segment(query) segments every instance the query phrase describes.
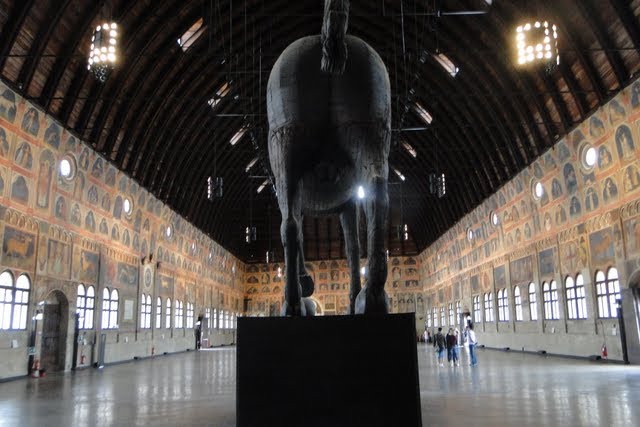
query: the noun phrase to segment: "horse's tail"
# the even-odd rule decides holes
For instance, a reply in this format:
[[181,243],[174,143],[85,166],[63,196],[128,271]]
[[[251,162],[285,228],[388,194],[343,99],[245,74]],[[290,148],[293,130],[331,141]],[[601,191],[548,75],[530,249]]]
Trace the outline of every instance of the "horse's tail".
[[325,0],[324,15],[321,37],[323,56],[322,54],[321,67],[322,71],[335,74],[342,74],[345,68],[347,57],[347,48],[345,38],[348,25],[349,5],[349,0]]

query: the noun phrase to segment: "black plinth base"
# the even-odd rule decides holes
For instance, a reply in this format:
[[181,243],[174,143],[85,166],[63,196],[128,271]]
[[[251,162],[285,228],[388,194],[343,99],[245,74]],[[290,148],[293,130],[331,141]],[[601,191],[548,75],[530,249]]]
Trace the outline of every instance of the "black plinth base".
[[321,427],[348,426],[399,426],[406,427],[421,426],[421,414],[418,375],[415,322],[413,313],[375,316],[333,316],[302,318],[238,318],[237,343],[237,427],[272,426]]

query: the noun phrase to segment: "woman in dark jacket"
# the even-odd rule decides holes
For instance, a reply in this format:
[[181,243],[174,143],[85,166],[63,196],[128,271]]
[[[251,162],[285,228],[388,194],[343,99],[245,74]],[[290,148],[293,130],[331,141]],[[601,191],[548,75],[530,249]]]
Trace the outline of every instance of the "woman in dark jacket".
[[450,328],[446,336],[446,342],[448,362],[453,366],[459,366],[457,346],[458,344],[458,339],[454,332],[452,328]]

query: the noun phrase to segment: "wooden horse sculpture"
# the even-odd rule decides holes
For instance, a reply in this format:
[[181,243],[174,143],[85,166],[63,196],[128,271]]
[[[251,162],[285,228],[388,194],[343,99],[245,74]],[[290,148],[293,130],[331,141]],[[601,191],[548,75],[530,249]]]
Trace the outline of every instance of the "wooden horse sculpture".
[[[268,146],[271,166],[275,176],[278,202],[282,216],[281,231],[286,267],[285,301],[282,310],[284,315],[302,316],[313,315],[313,305],[307,298],[313,293],[314,285],[305,268],[303,250],[302,213],[321,214],[340,213],[351,277],[350,294],[350,313],[388,313],[388,299],[384,290],[387,274],[385,243],[388,209],[388,157],[390,145],[390,85],[387,71],[379,55],[361,39],[346,35],[349,7],[349,0],[325,0],[324,20],[321,35],[305,37],[295,41],[284,50],[271,71],[267,89],[267,109],[270,128]],[[368,276],[364,288],[360,287],[359,254],[356,190],[359,185],[367,191],[364,206],[367,223]]]

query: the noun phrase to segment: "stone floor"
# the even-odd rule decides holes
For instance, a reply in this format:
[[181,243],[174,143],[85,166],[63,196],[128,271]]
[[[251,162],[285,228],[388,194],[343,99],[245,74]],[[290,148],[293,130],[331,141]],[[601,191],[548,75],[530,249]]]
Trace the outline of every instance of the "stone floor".
[[[422,412],[424,426],[625,426],[640,425],[640,367],[486,350],[479,350],[479,365],[471,368],[463,350],[462,367],[438,367],[432,348],[418,344]],[[211,350],[170,355],[141,361],[109,366],[101,370],[90,369],[64,374],[49,374],[45,378],[17,380],[0,384],[0,426],[31,426],[190,425],[235,426],[235,348],[220,348]]]

